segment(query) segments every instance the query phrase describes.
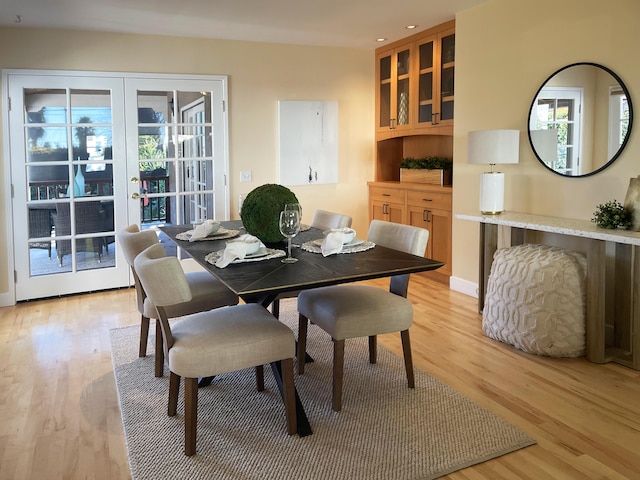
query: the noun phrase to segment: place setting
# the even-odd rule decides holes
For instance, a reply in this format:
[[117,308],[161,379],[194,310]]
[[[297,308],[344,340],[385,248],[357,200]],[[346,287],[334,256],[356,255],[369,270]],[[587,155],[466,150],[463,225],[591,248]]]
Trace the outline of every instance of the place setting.
[[325,257],[330,255],[344,253],[355,253],[365,251],[375,247],[375,243],[367,240],[360,239],[356,237],[356,229],[346,228],[341,228],[331,229],[323,231],[323,238],[312,240],[304,243],[300,246],[304,250],[313,253],[320,253]]
[[195,228],[176,234],[176,239],[184,241],[194,242],[197,241],[214,241],[228,239],[236,237],[240,234],[240,230],[227,229],[221,226],[220,222],[212,220],[206,220],[194,226]]

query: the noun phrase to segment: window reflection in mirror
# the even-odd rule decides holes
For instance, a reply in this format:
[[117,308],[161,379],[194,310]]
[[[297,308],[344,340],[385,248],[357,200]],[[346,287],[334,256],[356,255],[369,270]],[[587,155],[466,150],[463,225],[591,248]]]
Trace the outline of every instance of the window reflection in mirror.
[[590,63],[580,63],[567,66],[555,72],[543,83],[533,100],[529,115],[529,139],[534,152],[544,166],[555,173],[566,176],[587,176],[603,170],[616,159],[626,144],[632,126],[632,106],[627,89],[618,76],[606,67]]

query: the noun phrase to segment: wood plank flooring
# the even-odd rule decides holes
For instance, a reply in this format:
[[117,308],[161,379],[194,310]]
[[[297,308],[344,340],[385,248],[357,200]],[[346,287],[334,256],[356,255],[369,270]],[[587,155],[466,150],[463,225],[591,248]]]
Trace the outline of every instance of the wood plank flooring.
[[[453,473],[444,479],[640,479],[640,373],[616,364],[596,365],[582,359],[553,359],[526,354],[484,337],[475,299],[452,291],[440,283],[415,274],[411,281],[409,297],[414,301],[415,319],[411,332],[414,362],[417,367],[447,383],[486,408],[503,417],[538,440],[538,445]],[[13,307],[0,308],[0,400],[3,421],[0,425],[0,479],[127,479],[129,474],[111,361],[108,330],[115,327],[139,324],[133,289],[119,290],[23,303]],[[401,352],[399,334],[380,337],[380,344],[397,353]],[[368,283],[385,286],[384,280]]]

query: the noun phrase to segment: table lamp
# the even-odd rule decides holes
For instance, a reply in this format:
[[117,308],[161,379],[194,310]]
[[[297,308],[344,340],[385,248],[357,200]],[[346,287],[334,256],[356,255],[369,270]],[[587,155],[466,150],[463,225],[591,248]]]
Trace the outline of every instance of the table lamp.
[[501,214],[504,210],[504,173],[494,171],[494,165],[499,164],[514,164],[519,162],[519,130],[484,130],[468,132],[468,164],[491,164],[491,172],[485,172],[481,175],[480,192],[480,209],[483,214]]

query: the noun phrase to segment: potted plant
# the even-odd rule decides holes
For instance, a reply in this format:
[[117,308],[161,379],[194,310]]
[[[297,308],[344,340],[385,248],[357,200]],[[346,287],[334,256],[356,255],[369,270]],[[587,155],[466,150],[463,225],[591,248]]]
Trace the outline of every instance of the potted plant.
[[264,243],[273,243],[280,242],[284,238],[279,229],[279,216],[286,203],[298,203],[296,196],[290,189],[278,184],[266,184],[256,188],[248,193],[242,205],[241,216],[243,225],[248,233],[257,237]]
[[410,157],[405,158],[401,161],[400,168],[400,182],[412,182],[442,185],[451,185],[452,160],[444,157],[431,156],[431,157],[416,158]]
[[626,229],[631,226],[631,213],[629,210],[625,209],[623,205],[614,199],[603,204],[597,205],[594,217],[590,220],[593,222],[600,228],[610,229],[621,228]]

